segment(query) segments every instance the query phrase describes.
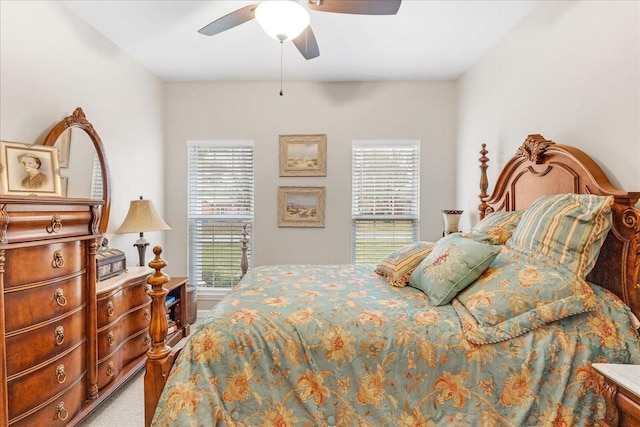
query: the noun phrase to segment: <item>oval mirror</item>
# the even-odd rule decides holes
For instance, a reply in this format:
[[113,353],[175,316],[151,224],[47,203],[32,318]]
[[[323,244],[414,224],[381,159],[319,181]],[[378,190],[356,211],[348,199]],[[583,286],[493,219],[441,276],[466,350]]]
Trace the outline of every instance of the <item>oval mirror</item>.
[[107,231],[110,211],[110,191],[109,172],[102,141],[80,107],[78,107],[71,115],[66,117],[54,126],[45,138],[43,145],[57,147],[58,151],[62,193],[63,197],[102,200],[103,204],[98,229],[99,233],[103,234]]

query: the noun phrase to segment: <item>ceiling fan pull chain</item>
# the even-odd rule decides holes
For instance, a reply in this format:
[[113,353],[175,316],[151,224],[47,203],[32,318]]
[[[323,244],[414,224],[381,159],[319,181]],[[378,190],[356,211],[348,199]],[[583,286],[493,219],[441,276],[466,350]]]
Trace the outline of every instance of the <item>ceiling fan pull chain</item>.
[[283,42],[282,40],[280,41],[281,47],[281,60],[280,69],[281,67],[280,74],[280,96],[283,96],[282,83],[283,77]]

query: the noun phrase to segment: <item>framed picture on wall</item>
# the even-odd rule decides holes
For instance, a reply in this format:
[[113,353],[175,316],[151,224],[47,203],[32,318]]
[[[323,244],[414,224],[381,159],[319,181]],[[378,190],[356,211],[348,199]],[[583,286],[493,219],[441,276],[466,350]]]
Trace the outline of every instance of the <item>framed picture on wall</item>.
[[28,145],[0,140],[0,194],[6,195],[25,196],[35,195],[44,196],[61,196],[61,182],[59,174],[58,155],[58,150],[54,147],[39,145]]
[[323,228],[325,215],[325,198],[326,196],[325,187],[281,187],[278,188],[278,227],[314,227]]
[[326,176],[326,162],[327,140],[326,134],[315,134],[311,135],[279,135],[279,172],[281,177],[294,176]]

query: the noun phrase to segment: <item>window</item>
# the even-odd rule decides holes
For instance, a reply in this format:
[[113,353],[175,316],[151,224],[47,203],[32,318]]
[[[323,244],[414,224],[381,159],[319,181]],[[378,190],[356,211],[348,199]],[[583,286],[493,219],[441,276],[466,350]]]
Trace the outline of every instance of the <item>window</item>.
[[[254,192],[253,141],[188,141],[188,250],[189,278],[200,287],[213,288],[226,288],[236,285],[241,275],[241,244],[243,225],[248,224],[251,229],[253,218]],[[250,244],[247,253],[250,261],[251,248]]]
[[98,155],[94,153],[92,168],[91,186],[90,195],[90,199],[103,199],[103,188],[102,173],[102,169]]
[[419,183],[420,141],[353,141],[352,146],[352,262],[356,264],[373,264],[379,262],[384,256],[408,243],[419,240]]

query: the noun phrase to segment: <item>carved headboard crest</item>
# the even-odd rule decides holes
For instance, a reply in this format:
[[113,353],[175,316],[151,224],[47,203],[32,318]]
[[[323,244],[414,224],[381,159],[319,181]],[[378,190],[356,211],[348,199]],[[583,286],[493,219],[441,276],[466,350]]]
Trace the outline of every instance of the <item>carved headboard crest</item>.
[[545,139],[541,134],[532,134],[527,137],[523,143],[518,149],[515,156],[523,157],[536,164],[542,163],[546,149],[555,142]]

